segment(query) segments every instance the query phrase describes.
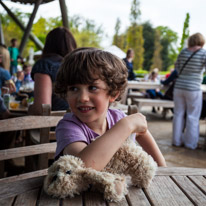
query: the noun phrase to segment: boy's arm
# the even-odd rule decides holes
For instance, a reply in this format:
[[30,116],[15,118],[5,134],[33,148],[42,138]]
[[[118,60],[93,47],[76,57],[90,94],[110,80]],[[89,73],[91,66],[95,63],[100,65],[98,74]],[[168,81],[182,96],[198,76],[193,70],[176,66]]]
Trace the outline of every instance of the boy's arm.
[[109,130],[93,142],[87,146],[85,143],[81,142],[76,142],[69,145],[64,149],[64,154],[68,154],[77,156],[81,158],[87,167],[91,167],[97,170],[101,170],[105,167],[112,157],[121,146],[131,133],[141,133],[146,131],[147,129],[147,124],[144,116],[138,113],[132,115],[130,115],[122,119],[118,122]]
[[147,130],[148,131],[143,134],[136,135],[136,139],[137,141],[144,150],[153,157],[153,159],[157,162],[158,166],[166,166],[166,163],[164,158],[159,148],[150,132]]

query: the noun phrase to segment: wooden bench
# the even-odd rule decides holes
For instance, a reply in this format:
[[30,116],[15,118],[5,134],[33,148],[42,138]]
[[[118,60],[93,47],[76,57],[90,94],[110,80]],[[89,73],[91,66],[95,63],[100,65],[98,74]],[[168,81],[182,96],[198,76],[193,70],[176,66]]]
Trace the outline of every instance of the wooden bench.
[[[56,126],[57,124],[62,118],[61,116],[23,116],[25,117],[20,117],[2,120],[0,120],[0,132],[19,131],[25,130],[27,131],[31,129],[41,129],[41,131],[44,137],[49,138],[45,136],[48,135],[43,131],[45,130],[46,132],[48,128]],[[56,143],[54,142],[55,143],[42,142],[41,144],[29,146],[25,146],[0,150],[0,167],[4,169],[4,161],[10,159],[12,159],[20,157],[25,157],[36,155],[41,155],[40,161],[36,164],[38,164],[38,168],[41,168],[41,165],[48,165],[44,163],[48,160],[48,153],[55,152],[56,148]],[[26,168],[25,166],[25,171],[30,171],[26,169],[34,162],[28,161],[25,162]],[[1,133],[6,136],[1,137],[6,138],[7,133]],[[29,135],[24,138],[29,139]]]
[[[158,107],[162,107],[167,109],[172,108],[174,108],[174,101],[169,100],[157,99],[140,98],[139,98],[133,98],[132,103],[133,105],[137,105],[138,109],[139,112],[141,109],[141,107],[146,106]],[[164,112],[163,116],[165,117],[166,113]]]

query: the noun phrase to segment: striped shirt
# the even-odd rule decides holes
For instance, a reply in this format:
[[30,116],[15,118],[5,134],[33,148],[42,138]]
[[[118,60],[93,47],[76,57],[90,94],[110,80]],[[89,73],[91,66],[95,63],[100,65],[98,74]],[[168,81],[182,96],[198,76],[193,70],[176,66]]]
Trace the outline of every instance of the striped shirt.
[[[180,89],[192,91],[196,91],[201,90],[201,84],[204,70],[206,63],[206,50],[202,49],[200,49],[189,61],[184,68],[182,72],[176,80],[175,87],[175,88]],[[192,54],[194,52],[187,49],[183,49],[178,57],[176,65],[176,69],[178,73],[179,73],[183,65]]]

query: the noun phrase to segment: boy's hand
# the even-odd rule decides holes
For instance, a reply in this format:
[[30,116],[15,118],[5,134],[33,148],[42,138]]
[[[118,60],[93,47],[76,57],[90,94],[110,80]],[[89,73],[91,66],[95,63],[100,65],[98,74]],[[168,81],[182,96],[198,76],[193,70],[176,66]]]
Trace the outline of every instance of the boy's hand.
[[137,113],[130,115],[125,118],[128,120],[128,124],[130,125],[128,125],[131,129],[132,130],[131,133],[144,134],[147,130],[147,124],[146,117],[140,113]]

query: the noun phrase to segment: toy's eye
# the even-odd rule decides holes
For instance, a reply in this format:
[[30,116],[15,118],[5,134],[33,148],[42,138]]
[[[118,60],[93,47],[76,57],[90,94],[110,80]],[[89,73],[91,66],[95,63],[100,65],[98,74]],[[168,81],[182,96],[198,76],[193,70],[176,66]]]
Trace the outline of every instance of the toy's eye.
[[57,177],[57,175],[53,176],[51,183],[52,182],[56,181]]
[[67,172],[66,170],[66,174],[69,174],[70,176],[71,172],[69,169]]

